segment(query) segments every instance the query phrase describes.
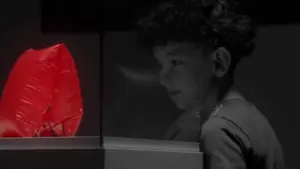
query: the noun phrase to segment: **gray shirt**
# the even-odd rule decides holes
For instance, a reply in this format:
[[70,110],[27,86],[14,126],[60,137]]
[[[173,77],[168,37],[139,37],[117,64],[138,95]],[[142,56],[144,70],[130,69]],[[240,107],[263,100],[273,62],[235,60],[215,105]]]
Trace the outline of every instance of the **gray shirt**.
[[201,151],[204,153],[204,161],[205,169],[284,169],[284,162],[282,148],[271,126],[268,121],[255,106],[244,99],[232,99],[223,102],[222,107],[204,123],[200,130],[200,118],[196,115],[192,113],[188,113],[179,118],[170,129],[166,136],[166,139],[182,141],[200,142]]

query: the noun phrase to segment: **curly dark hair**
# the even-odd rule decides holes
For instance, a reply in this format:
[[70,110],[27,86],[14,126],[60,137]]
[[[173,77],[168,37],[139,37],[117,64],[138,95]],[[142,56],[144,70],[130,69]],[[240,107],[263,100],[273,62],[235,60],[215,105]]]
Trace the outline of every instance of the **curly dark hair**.
[[226,48],[232,56],[233,62],[238,62],[241,58],[249,56],[252,52],[254,48],[253,40],[255,36],[255,25],[244,9],[241,3],[236,0],[175,0],[162,3],[156,8],[150,11],[150,13],[145,17],[139,19],[138,26],[138,34],[139,40],[144,47],[151,49],[156,45],[162,45],[172,41],[178,41],[180,42],[185,41],[206,44],[216,48],[221,46]]

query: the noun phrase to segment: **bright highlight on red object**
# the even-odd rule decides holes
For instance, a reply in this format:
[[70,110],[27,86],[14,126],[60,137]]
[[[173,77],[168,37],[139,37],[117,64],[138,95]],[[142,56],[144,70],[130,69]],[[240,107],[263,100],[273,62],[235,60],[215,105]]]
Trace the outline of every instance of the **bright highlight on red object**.
[[0,103],[0,137],[17,137],[50,136],[71,136],[75,135],[81,120],[83,114],[82,105],[82,100],[78,76],[73,58],[64,44],[58,44],[44,49],[38,50],[29,49],[19,57],[12,69],[3,91]]

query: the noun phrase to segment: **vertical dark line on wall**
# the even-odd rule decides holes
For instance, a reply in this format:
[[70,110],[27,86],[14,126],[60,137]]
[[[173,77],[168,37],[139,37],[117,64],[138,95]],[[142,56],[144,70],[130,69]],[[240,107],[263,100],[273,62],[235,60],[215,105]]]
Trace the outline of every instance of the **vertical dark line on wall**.
[[104,72],[103,74],[104,68],[104,31],[101,31],[100,34],[100,67],[99,71],[100,71],[100,104],[100,121],[99,125],[100,129],[100,147],[103,147],[103,134],[104,116],[104,93],[103,78]]

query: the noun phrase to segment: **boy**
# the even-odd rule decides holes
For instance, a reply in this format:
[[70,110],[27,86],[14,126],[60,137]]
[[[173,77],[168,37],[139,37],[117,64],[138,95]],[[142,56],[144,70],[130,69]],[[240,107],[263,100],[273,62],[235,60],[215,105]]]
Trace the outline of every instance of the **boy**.
[[250,18],[241,12],[240,3],[231,0],[207,1],[191,1],[165,3],[153,10],[149,16],[141,19],[139,23],[140,28],[139,32],[146,46],[151,50],[161,66],[159,77],[160,83],[165,86],[171,98],[179,108],[187,111],[170,127],[165,139],[183,141],[199,141],[204,155],[204,164],[206,169],[284,169],[284,164],[281,146],[273,130],[268,121],[253,104],[247,101],[234,86],[234,71],[238,62],[243,58],[250,55],[254,47],[253,41],[255,30]]

